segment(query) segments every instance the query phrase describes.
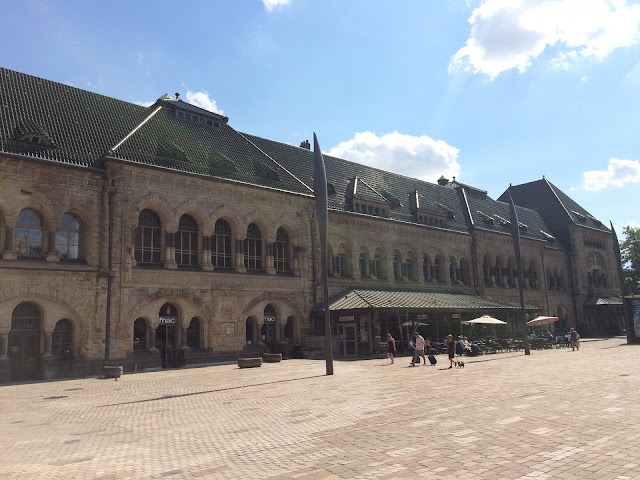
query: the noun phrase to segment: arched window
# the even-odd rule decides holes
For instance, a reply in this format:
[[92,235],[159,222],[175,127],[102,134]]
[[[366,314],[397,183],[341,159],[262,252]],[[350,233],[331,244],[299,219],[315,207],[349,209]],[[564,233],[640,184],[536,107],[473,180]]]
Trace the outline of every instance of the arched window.
[[198,265],[198,259],[199,255],[198,248],[198,225],[194,218],[186,214],[181,216],[176,237],[175,255],[176,263],[180,266],[192,267]]
[[42,241],[42,222],[40,216],[36,211],[29,209],[24,209],[19,213],[15,234],[15,242],[16,252],[19,257],[34,258],[42,258],[44,255]]
[[232,259],[232,238],[231,229],[228,223],[222,219],[217,220],[215,225],[212,246],[212,256],[211,260],[214,268],[221,269],[231,269],[233,264]]
[[159,217],[153,210],[145,209],[140,213],[138,225],[136,232],[136,240],[134,250],[135,258],[138,265],[161,265],[161,222]]
[[274,265],[277,272],[282,273],[291,271],[290,260],[290,246],[288,234],[284,228],[280,227],[277,231],[276,237],[274,257]]
[[80,240],[80,224],[74,215],[66,213],[61,217],[56,233],[56,253],[61,259],[76,260],[80,258],[79,246]]
[[395,254],[393,257],[393,270],[394,278],[399,280],[402,276],[401,267],[401,259],[399,254]]
[[372,261],[372,265],[371,272],[375,277],[379,279],[382,278],[382,255],[379,253],[375,253]]
[[145,319],[141,318],[137,318],[134,323],[133,328],[133,351],[145,351],[147,348],[147,327]]
[[440,258],[437,256],[434,260],[432,276],[436,281],[441,281],[440,262]]
[[365,278],[368,274],[368,264],[367,257],[365,253],[360,253],[359,258],[359,262],[360,276]]
[[260,230],[256,225],[252,223],[247,227],[247,237],[244,242],[245,253],[244,257],[245,269],[252,271],[258,271],[263,269],[262,252],[262,238]]
[[38,306],[29,302],[23,302],[15,307],[12,313],[11,322],[11,330],[40,330],[41,326],[41,315]]
[[413,261],[410,255],[412,255],[411,252],[409,255],[408,253],[402,264],[402,276],[407,279],[409,280],[413,280]]
[[192,318],[186,333],[187,342],[187,346],[191,348],[201,348],[200,341],[200,322],[198,318]]
[[52,346],[51,351],[53,355],[58,356],[64,349],[69,348],[73,354],[74,353],[73,330],[73,325],[71,321],[67,319],[63,319],[58,321],[52,334]]

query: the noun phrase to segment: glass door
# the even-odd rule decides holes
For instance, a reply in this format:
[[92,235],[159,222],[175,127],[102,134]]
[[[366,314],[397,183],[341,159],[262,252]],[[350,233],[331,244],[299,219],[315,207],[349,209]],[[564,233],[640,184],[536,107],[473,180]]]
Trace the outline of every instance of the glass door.
[[338,336],[339,354],[342,356],[357,356],[357,345],[356,324],[338,324]]

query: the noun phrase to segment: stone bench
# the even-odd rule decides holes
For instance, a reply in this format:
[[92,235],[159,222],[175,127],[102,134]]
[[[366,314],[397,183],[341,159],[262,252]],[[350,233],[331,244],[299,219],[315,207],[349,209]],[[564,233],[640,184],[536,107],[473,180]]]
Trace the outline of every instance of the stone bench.
[[244,357],[246,358],[238,358],[238,364],[239,368],[247,368],[260,367],[262,364],[262,358],[258,357],[252,358],[248,358]]
[[282,354],[278,353],[277,354],[271,353],[264,353],[262,357],[262,360],[266,363],[274,363],[281,362],[282,360]]

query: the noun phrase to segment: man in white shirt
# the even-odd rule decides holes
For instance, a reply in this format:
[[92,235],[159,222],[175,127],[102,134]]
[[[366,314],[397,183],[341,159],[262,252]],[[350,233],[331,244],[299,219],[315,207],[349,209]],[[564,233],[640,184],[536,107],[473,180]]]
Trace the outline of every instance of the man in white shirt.
[[423,365],[426,366],[425,349],[426,343],[424,337],[417,333],[416,332],[414,341],[415,347],[413,359],[410,365],[414,367],[420,356],[422,359]]

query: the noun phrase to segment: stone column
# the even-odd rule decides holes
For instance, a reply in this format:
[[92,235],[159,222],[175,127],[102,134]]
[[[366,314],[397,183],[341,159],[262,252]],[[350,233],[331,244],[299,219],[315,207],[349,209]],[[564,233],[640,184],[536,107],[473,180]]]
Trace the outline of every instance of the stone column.
[[4,250],[1,257],[5,260],[16,260],[17,256],[15,251],[14,240],[15,232],[14,227],[6,225],[5,228],[5,235]]
[[171,269],[177,269],[177,264],[175,258],[175,242],[176,232],[166,232],[165,238],[164,261],[164,268]]
[[299,255],[301,248],[302,247],[297,246],[293,246],[292,251],[292,272],[294,276],[300,276],[300,268],[299,263],[300,265]]
[[236,239],[235,262],[235,271],[239,273],[246,273],[246,268],[244,264],[244,239]]
[[359,280],[362,276],[361,272],[360,271],[360,253],[358,252],[352,252],[351,255],[351,275],[354,279]]
[[0,334],[0,358],[6,358],[8,353],[7,351],[8,345],[8,334],[7,332],[3,332],[1,333]]
[[56,250],[56,233],[57,227],[54,227],[53,229],[47,232],[46,261],[49,262],[60,262],[60,258]]
[[210,234],[206,234],[202,236],[202,247],[200,255],[200,265],[203,270],[208,271],[213,270],[213,266],[211,261],[212,245],[212,238]]
[[274,257],[273,253],[275,248],[273,242],[267,241],[265,247],[265,270],[267,274],[271,275],[275,275],[276,271],[274,265]]
[[52,356],[52,332],[50,331],[45,331],[45,343],[43,355],[46,356]]

